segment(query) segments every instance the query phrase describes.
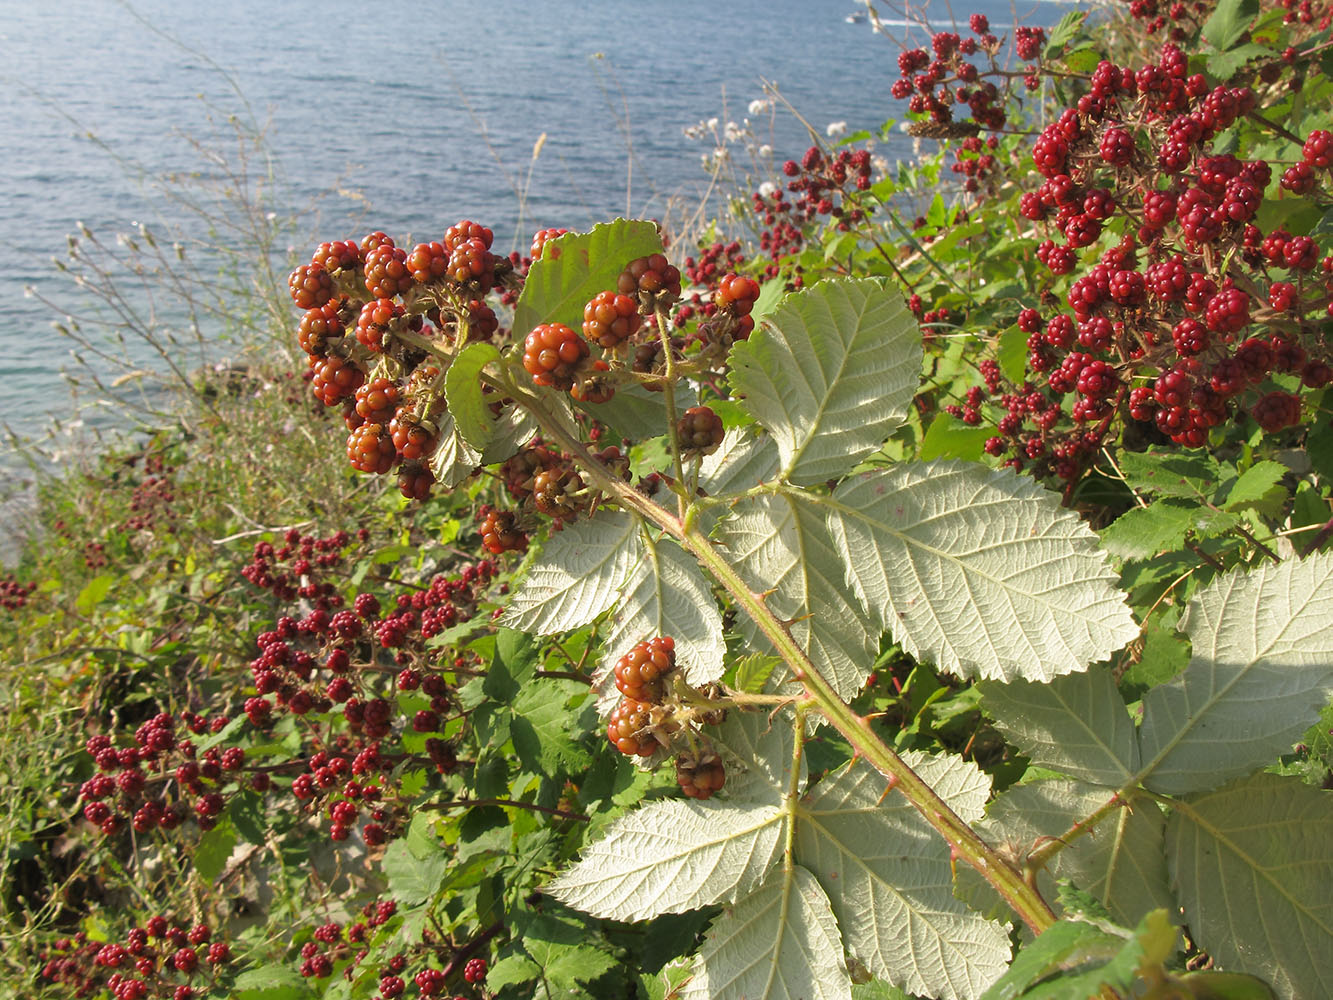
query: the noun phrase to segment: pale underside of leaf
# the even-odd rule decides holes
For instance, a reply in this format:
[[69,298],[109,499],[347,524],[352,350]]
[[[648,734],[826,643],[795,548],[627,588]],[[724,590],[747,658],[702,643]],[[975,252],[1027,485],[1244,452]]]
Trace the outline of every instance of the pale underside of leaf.
[[1129,781],[1138,765],[1138,747],[1134,725],[1109,670],[1094,667],[1083,673],[1060,677],[1047,684],[1019,680],[1005,685],[987,682],[980,685],[985,706],[1004,735],[1037,765],[1100,785],[1119,787]]
[[1167,827],[1167,849],[1172,878],[1192,932],[1223,969],[1251,973],[1269,981],[1281,997],[1291,1000],[1324,1000],[1333,994],[1333,858],[1328,851],[1329,832],[1333,829],[1333,795],[1298,781],[1262,772],[1185,801],[1183,808],[1174,810]]
[[532,439],[538,429],[538,423],[528,410],[516,405],[512,405],[502,412],[496,421],[494,432],[490,441],[482,452],[478,465],[492,465],[506,460],[515,454]]
[[550,538],[499,622],[501,626],[547,635],[578,628],[593,621],[613,605],[631,570],[644,556],[636,519],[627,513],[602,510],[590,519],[576,522]]
[[702,1000],[850,1000],[852,994],[840,934],[827,897],[814,876],[799,865],[786,872],[776,872],[765,886],[713,922],[697,958],[693,977],[685,986],[680,996]]
[[[1153,909],[1176,909],[1169,887],[1164,849],[1165,816],[1152,800],[1143,797],[1134,799],[1101,820],[1091,831],[1072,840],[1058,853],[1037,883],[1048,900],[1056,897],[1056,879],[1066,879],[1101,902],[1119,922],[1132,926]],[[987,808],[987,818],[976,827],[983,837],[1019,859],[1051,837],[1063,837],[1076,823],[1084,820],[1110,800],[1114,790],[1084,782],[1053,779],[1016,786],[999,795]],[[1007,912],[998,896],[974,871],[959,869],[959,894],[975,908],[986,913]]]
[[722,496],[743,491],[772,480],[779,470],[779,456],[772,438],[751,427],[727,431],[717,451],[703,458],[700,467],[698,486],[710,496]]
[[[739,501],[732,515],[719,526],[717,534],[737,571],[753,591],[767,592],[766,605],[778,617],[792,622],[788,630],[819,672],[833,685],[841,698],[851,698],[862,686],[877,652],[880,629],[867,621],[846,584],[843,562],[834,548],[821,509],[793,494],[766,494]],[[741,624],[748,640],[759,649],[769,646],[748,615]],[[779,688],[792,678],[789,670],[781,666],[769,678],[769,688]]]
[[[953,875],[948,847],[912,806],[886,790],[886,779],[863,763],[855,763],[819,783],[798,812],[797,857],[824,885],[853,954],[874,974],[912,993],[961,1000],[977,998],[1005,969],[1011,950],[1004,927],[968,910],[952,893]],[[914,754],[912,767],[930,772],[926,778],[961,815],[980,816],[989,782],[974,766],[957,758],[933,758]]]
[[734,902],[758,886],[780,854],[783,814],[777,805],[668,800],[648,805],[616,821],[602,838],[584,852],[582,859],[548,885],[548,891],[563,902],[597,916],[622,920],[642,920],[665,913],[677,913],[720,902]]
[[658,636],[671,636],[675,642],[677,666],[691,685],[699,686],[719,679],[723,675],[725,649],[721,613],[707,581],[694,558],[669,539],[663,538],[642,546],[642,556],[633,567],[609,623],[606,646],[594,683],[599,695],[599,706],[605,714],[620,696],[614,685],[614,664],[639,641]]
[[[618,388],[612,398],[604,403],[579,403],[579,408],[609,428],[615,439],[624,438],[641,441],[667,434],[669,429],[664,393],[653,392],[638,384],[630,384]],[[675,388],[675,401],[679,412],[696,404],[697,398],[694,388],[683,381]]]
[[[791,770],[795,732],[786,714],[771,716],[763,712],[731,712],[712,740],[724,752],[735,758],[735,762],[727,760],[726,794],[729,800],[763,802],[778,804],[793,786]],[[803,787],[807,776],[806,756],[801,754],[796,787]]]
[[436,482],[446,488],[452,488],[467,480],[481,463],[481,455],[467,444],[458,433],[452,416],[447,410],[436,417],[438,432],[438,443],[429,458],[427,464]]
[[1151,690],[1145,698],[1141,739],[1143,764],[1138,777],[1152,790],[1172,794],[1204,790],[1251,771],[1283,754],[1315,722],[1333,691],[1333,555],[1322,554],[1219,577],[1193,597],[1180,626],[1191,637],[1192,657],[1186,669],[1170,682]]
[[731,382],[749,413],[775,437],[781,456],[784,478],[799,484],[817,483],[838,476],[879,447],[903,421],[920,376],[922,350],[919,330],[900,293],[869,279],[838,279],[786,296],[759,330],[733,348]]
[[1046,680],[1083,669],[1091,662],[1105,658],[1139,634],[1116,578],[1093,533],[1075,512],[1062,508],[1058,496],[1011,472],[955,461],[905,464],[850,480],[839,486],[829,507],[829,525],[837,549],[848,563],[848,578],[862,604],[911,653],[963,678]]

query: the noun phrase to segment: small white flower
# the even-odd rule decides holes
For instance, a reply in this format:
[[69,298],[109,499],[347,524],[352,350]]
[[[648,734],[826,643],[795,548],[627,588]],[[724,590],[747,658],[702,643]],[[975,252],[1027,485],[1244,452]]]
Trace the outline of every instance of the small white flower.
[[847,121],[831,122],[827,127],[826,132],[827,137],[832,138],[840,136],[846,133],[847,129]]
[[758,115],[767,112],[771,106],[771,101],[764,99],[755,99],[750,102],[748,106],[748,112],[752,115]]
[[772,156],[773,151],[771,146],[767,144],[763,144],[757,150],[758,156],[766,158]]
[[765,181],[758,187],[758,194],[765,199],[769,198],[779,190],[778,185],[771,181]]
[[710,131],[714,131],[718,128],[719,120],[716,116],[711,118],[706,121],[706,126]]
[[719,145],[714,151],[714,156],[718,162],[729,160],[729,152],[727,148]]
[[739,139],[743,133],[741,128],[734,122],[728,122],[725,129],[725,137],[727,141],[735,141]]

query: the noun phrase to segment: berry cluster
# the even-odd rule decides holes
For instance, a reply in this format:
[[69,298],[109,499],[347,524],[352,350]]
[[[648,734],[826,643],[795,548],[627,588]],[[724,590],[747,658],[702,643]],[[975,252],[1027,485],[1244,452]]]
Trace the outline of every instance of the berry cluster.
[[[1040,477],[1077,481],[1116,427],[1137,423],[1137,434],[1196,448],[1231,417],[1247,414],[1268,434],[1300,423],[1302,390],[1320,389],[1333,379],[1333,351],[1324,328],[1333,311],[1333,263],[1312,234],[1260,228],[1261,212],[1277,175],[1282,197],[1328,198],[1330,136],[1318,129],[1308,134],[1288,166],[1217,151],[1213,142],[1231,125],[1257,108],[1258,96],[1250,86],[1212,86],[1190,70],[1183,49],[1167,42],[1156,62],[1135,70],[1103,60],[1088,77],[1087,91],[1036,138],[1031,157],[1043,182],[1020,199],[1020,213],[1048,233],[1036,251],[1053,282],[1063,279],[1065,312],[1053,296],[1018,313],[1017,326],[1028,335],[1027,378],[1020,384],[1006,384],[996,366],[981,366],[987,389],[1006,411],[985,450]],[[964,413],[975,415],[980,401],[969,396]]]
[[417,244],[407,251],[382,232],[371,233],[358,244],[346,240],[319,245],[310,264],[297,268],[289,280],[294,303],[305,311],[296,340],[309,357],[308,376],[315,397],[327,406],[341,405],[348,431],[347,454],[354,469],[382,475],[399,468],[399,490],[410,499],[425,500],[435,479],[429,463],[438,441],[437,421],[445,407],[439,370],[425,364],[429,347],[493,338],[499,331],[498,317],[484,299],[492,290],[512,291],[515,283],[512,261],[492,254],[492,231],[465,219],[448,229],[441,240]]
[[23,583],[12,574],[7,574],[0,578],[0,607],[12,611],[22,609],[27,603],[29,597],[36,589],[36,583]]
[[215,941],[209,927],[201,922],[187,929],[162,915],[154,915],[143,924],[132,927],[121,941],[92,941],[83,930],[71,938],[56,939],[51,950],[42,954],[41,979],[62,985],[76,997],[89,997],[107,991],[115,1000],[185,1000],[214,995],[218,975],[232,960],[231,946],[225,941]]
[[677,681],[676,692],[667,686],[676,667],[674,638],[662,636],[640,641],[618,660],[613,669],[614,682],[622,697],[607,719],[607,737],[617,751],[628,756],[648,757],[683,742],[677,761],[677,780],[687,796],[705,800],[724,785],[725,773],[721,759],[709,746],[707,740],[690,723],[719,724],[726,714],[718,709],[688,707],[677,695],[688,687]]

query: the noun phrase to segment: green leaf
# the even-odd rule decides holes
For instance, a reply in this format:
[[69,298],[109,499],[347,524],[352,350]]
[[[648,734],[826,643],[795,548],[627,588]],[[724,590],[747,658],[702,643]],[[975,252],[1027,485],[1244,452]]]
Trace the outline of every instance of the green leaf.
[[308,983],[295,969],[288,965],[272,964],[242,972],[232,985],[231,994],[236,1000],[296,1000],[312,995]]
[[776,803],[740,804],[710,801],[668,800],[652,803],[615,821],[602,839],[588,847],[579,861],[549,884],[546,890],[560,901],[600,917],[624,920],[641,920],[664,913],[678,913],[719,902],[733,903],[757,887],[780,855],[784,812]]
[[918,458],[924,461],[939,458],[956,458],[971,461],[978,461],[984,452],[984,444],[993,434],[993,428],[969,425],[948,413],[940,412],[932,422],[922,441]]
[[212,829],[202,834],[197,843],[194,854],[194,867],[205,882],[213,882],[221,875],[237,841],[236,832],[230,820],[224,820]]
[[717,452],[704,458],[700,467],[699,486],[711,496],[722,496],[743,491],[772,480],[779,470],[780,458],[772,438],[758,433],[752,428],[727,431]]
[[688,682],[696,686],[718,680],[723,675],[725,647],[721,613],[711,588],[695,560],[676,543],[664,537],[639,547],[639,555],[609,622],[605,650],[594,680],[603,704],[618,697],[613,675],[614,664],[638,642],[654,636],[670,636],[675,640],[676,662]]
[[731,386],[744,396],[745,409],[775,437],[781,457],[782,477],[799,484],[818,483],[837,476],[876,450],[905,419],[919,380],[922,352],[919,330],[900,293],[869,279],[837,279],[788,295],[764,325],[731,349]]
[[[610,429],[614,439],[628,438],[632,441],[640,441],[665,435],[670,431],[664,393],[651,391],[638,383],[618,387],[612,399],[602,403],[577,403],[580,409]],[[674,398],[679,412],[696,404],[697,398],[694,388],[683,382],[676,387]]]
[[1198,941],[1224,969],[1257,975],[1272,984],[1279,996],[1293,1000],[1316,1000],[1333,995],[1333,858],[1328,852],[1328,836],[1333,827],[1333,795],[1297,780],[1260,773],[1187,800],[1174,810],[1167,828],[1168,862],[1186,920]]
[[851,1000],[851,985],[843,955],[843,943],[827,897],[815,877],[803,867],[797,866],[776,874],[766,885],[712,923],[696,961],[695,974],[681,992],[682,1000],[779,1000]]
[[1242,974],[1206,970],[1188,973],[1180,977],[1181,983],[1195,1000],[1275,1000],[1275,994],[1262,980]]
[[1232,511],[1253,507],[1260,509],[1270,508],[1275,500],[1285,499],[1286,491],[1279,483],[1289,471],[1285,465],[1271,461],[1261,461],[1256,463],[1228,485],[1218,504]]
[[773,670],[782,663],[779,657],[757,653],[753,653],[743,657],[734,664],[734,688],[746,693],[761,693]]
[[998,346],[996,359],[1005,378],[1016,384],[1021,384],[1025,378],[1028,354],[1027,345],[1027,334],[1015,325],[1011,327],[1001,335]]
[[1180,676],[1145,695],[1141,730],[1142,764],[1138,777],[1151,790],[1171,794],[1205,790],[1274,760],[1289,748],[1317,718],[1333,690],[1333,555],[1316,554],[1306,559],[1264,564],[1248,572],[1236,571],[1216,579],[1192,598],[1180,625],[1192,640],[1192,661]]
[[1083,25],[1087,17],[1087,11],[1070,11],[1065,14],[1051,31],[1046,49],[1046,57],[1051,58],[1059,56],[1068,44],[1083,33]]
[[1089,662],[1104,659],[1139,634],[1097,538],[1075,512],[1062,508],[1058,496],[1013,472],[953,461],[907,464],[852,479],[839,486],[829,504],[829,523],[835,547],[847,564],[850,581],[863,607],[911,653],[963,678],[1044,680],[1084,669]]
[[389,892],[401,905],[416,906],[434,898],[446,874],[449,856],[442,850],[437,850],[425,859],[419,859],[412,853],[404,838],[392,841],[386,849],[380,866],[388,882]]
[[1251,60],[1267,58],[1273,55],[1272,49],[1266,46],[1250,43],[1246,43],[1224,52],[1217,52],[1207,55],[1206,64],[1209,73],[1221,81],[1227,81]]
[[1127,992],[1136,981],[1136,973],[1141,964],[1159,965],[1174,948],[1177,936],[1163,909],[1145,916],[1129,939],[1081,921],[1063,921],[1051,926],[1020,952],[1010,969],[980,1000],[1084,1000],[1101,995],[1104,988]]
[[537,644],[529,633],[501,627],[496,633],[495,653],[491,665],[483,681],[483,689],[486,695],[497,702],[507,703],[524,688],[523,682],[531,678],[540,660],[540,651]]
[[582,995],[581,985],[596,979],[616,966],[616,961],[610,954],[592,947],[581,945],[573,947],[563,944],[553,947],[542,941],[524,940],[525,947],[534,958],[542,971],[542,977],[558,991],[555,995]]
[[75,600],[75,607],[79,614],[86,617],[91,614],[96,607],[109,593],[115,581],[115,577],[110,574],[100,574],[89,581],[81,589]]
[[[827,528],[822,510],[796,493],[755,495],[738,502],[716,531],[720,543],[728,550],[730,562],[752,591],[769,593],[765,603],[776,616],[792,622],[788,629],[814,665],[844,699],[852,697],[862,686],[878,649],[879,628],[866,618],[845,580],[845,567]],[[772,649],[748,615],[737,623],[752,646],[765,652]],[[791,680],[789,671],[783,666],[770,677],[771,689]]]
[[1148,559],[1164,551],[1175,551],[1183,546],[1187,533],[1194,529],[1199,516],[1205,512],[1195,503],[1166,499],[1155,501],[1148,506],[1131,508],[1102,531],[1101,538],[1106,550],[1124,559]]
[[499,625],[545,635],[576,629],[593,621],[614,604],[632,568],[644,558],[636,520],[627,513],[602,510],[589,519],[578,521],[550,537],[499,621]]
[[588,234],[567,234],[545,243],[541,258],[532,265],[515,309],[513,330],[520,339],[538,324],[558,322],[577,330],[581,328],[583,307],[599,292],[613,288],[620,272],[632,259],[662,252],[661,238],[656,225],[650,222],[618,219],[608,223],[598,224]]
[[580,716],[568,706],[574,696],[587,696],[587,684],[563,679],[544,679],[542,684],[527,684],[511,704],[515,717],[511,723],[511,736],[517,756],[524,769],[552,777],[562,774],[578,774],[592,766],[593,756],[576,741],[583,733],[575,727]]
[[[860,760],[821,781],[797,806],[796,861],[819,874],[851,951],[873,974],[912,993],[958,1000],[975,998],[1004,970],[1011,952],[1005,928],[971,912],[952,895],[953,873],[949,847],[904,797],[886,794],[886,779]],[[980,818],[989,789],[989,778],[959,757],[934,757],[911,751],[903,757],[966,822]]]
[[486,365],[500,360],[500,353],[494,345],[486,342],[468,344],[454,359],[445,375],[444,390],[449,412],[453,415],[457,432],[468,445],[479,452],[487,447],[495,433],[495,421],[485,397],[479,377]]
[[1217,462],[1205,454],[1187,454],[1176,452],[1123,452],[1120,456],[1121,470],[1130,486],[1136,490],[1152,492],[1167,496],[1197,499],[1210,496],[1216,483],[1221,477],[1221,469]]
[[988,682],[980,685],[985,707],[1005,737],[1030,758],[1033,764],[1097,784],[1119,787],[1131,778],[1139,764],[1135,727],[1120,697],[1111,671],[1094,667],[1083,673],[1060,677],[1047,684],[1018,681],[1004,685]]
[[1203,26],[1202,35],[1214,48],[1220,51],[1228,49],[1242,37],[1259,12],[1260,6],[1258,0],[1219,0],[1213,12]]
[[[482,452],[478,461],[478,465],[491,465],[508,460],[530,441],[539,428],[536,419],[525,409],[513,404],[503,411],[494,423],[490,440]],[[562,402],[553,405],[553,412],[563,415],[567,413],[566,404]]]

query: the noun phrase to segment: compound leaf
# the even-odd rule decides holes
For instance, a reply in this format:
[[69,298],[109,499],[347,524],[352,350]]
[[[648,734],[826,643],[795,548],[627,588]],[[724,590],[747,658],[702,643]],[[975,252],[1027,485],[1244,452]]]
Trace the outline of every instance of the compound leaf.
[[[853,954],[871,973],[912,993],[961,1000],[975,998],[1004,971],[1011,951],[1004,927],[968,910],[952,893],[953,875],[949,848],[909,802],[887,791],[886,779],[863,762],[854,762],[817,785],[798,809],[797,860],[819,875]],[[959,758],[935,757],[913,752],[903,757],[967,821],[981,817],[990,781],[972,764]]]
[[780,457],[772,438],[750,427],[728,430],[718,450],[702,460],[698,485],[711,496],[721,496],[745,490],[774,478],[779,470]]
[[1316,554],[1304,560],[1289,560],[1219,577],[1192,598],[1180,625],[1192,642],[1191,662],[1179,676],[1145,695],[1141,740],[1143,764],[1138,777],[1153,791],[1174,794],[1205,790],[1261,766],[1288,749],[1317,718],[1333,690],[1333,554]]
[[1315,1000],[1333,995],[1333,860],[1328,851],[1328,835],[1333,826],[1333,796],[1299,781],[1262,772],[1184,801],[1173,813],[1167,827],[1168,864],[1187,922],[1201,944],[1224,969],[1250,973],[1268,980],[1280,996],[1294,1000]]
[[1134,724],[1118,692],[1114,678],[1108,670],[1093,668],[1083,673],[1059,677],[1048,684],[1020,681],[1002,685],[990,682],[980,684],[985,706],[1003,734],[1037,765],[1100,785],[1119,787],[1132,777],[1138,766],[1138,748]]
[[588,624],[610,608],[621,591],[632,568],[644,558],[636,520],[627,513],[602,510],[590,519],[576,522],[549,539],[498,624],[502,626],[545,635],[571,630]]
[[[732,712],[718,730],[714,742],[729,751],[742,763],[739,770],[728,761],[726,789],[729,799],[779,804],[792,786],[793,729],[786,717],[771,720],[765,712]],[[808,775],[806,755],[802,754],[799,763],[798,787],[803,786]]]
[[678,913],[719,902],[733,902],[758,886],[780,854],[783,811],[775,804],[747,804],[669,800],[656,802],[628,814],[611,825],[605,836],[586,850],[580,860],[548,885],[547,890],[561,901],[599,917],[640,921],[664,913]]
[[[738,502],[716,531],[719,540],[729,551],[732,564],[752,590],[769,592],[766,604],[778,617],[792,621],[791,636],[805,649],[813,664],[844,699],[852,697],[864,682],[876,654],[880,629],[867,620],[846,583],[843,561],[833,546],[821,508],[794,493],[757,495]],[[760,648],[769,648],[749,616],[740,623],[750,643]],[[770,688],[790,679],[790,671],[780,667],[769,679]]]
[[963,678],[1011,680],[1017,677],[1044,681],[1085,668],[1089,662],[1105,658],[1139,633],[1096,537],[1076,513],[1061,507],[1058,496],[1011,472],[955,461],[905,464],[848,480],[837,489],[829,506],[829,524],[836,547],[847,564],[849,580],[865,609],[911,653]]
[[680,997],[713,1000],[851,1000],[851,984],[843,955],[843,944],[827,897],[814,876],[799,865],[777,874],[762,888],[713,922],[696,960],[694,977],[685,985]]
[[787,296],[767,319],[765,325],[731,349],[731,386],[744,396],[743,407],[775,437],[781,457],[782,477],[799,484],[814,484],[842,475],[850,467],[876,450],[905,419],[920,377],[922,350],[918,327],[901,294],[867,278],[830,280]]
[[584,305],[601,291],[613,288],[620,272],[632,259],[662,252],[661,236],[653,222],[616,219],[611,222],[598,224],[587,234],[566,234],[544,244],[541,258],[532,264],[516,307],[512,327],[520,340],[534,327],[543,323],[560,322],[576,330],[580,329]]

